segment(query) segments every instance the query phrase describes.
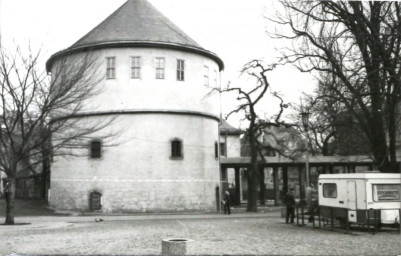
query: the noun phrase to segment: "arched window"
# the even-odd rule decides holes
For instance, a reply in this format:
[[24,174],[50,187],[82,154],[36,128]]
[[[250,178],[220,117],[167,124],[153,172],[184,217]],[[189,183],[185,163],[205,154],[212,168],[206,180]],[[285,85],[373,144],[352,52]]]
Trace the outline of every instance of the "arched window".
[[176,159],[182,159],[183,157],[183,151],[182,144],[182,140],[178,139],[173,139],[171,142],[171,158]]
[[95,140],[97,141],[92,141],[90,145],[90,157],[93,158],[101,158],[101,141]]

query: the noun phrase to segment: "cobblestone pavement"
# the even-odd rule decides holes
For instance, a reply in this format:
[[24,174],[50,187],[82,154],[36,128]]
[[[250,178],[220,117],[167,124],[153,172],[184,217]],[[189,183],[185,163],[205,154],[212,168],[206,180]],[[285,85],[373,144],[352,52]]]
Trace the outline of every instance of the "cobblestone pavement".
[[17,219],[19,223],[29,221],[29,225],[0,226],[0,255],[17,254],[81,254],[102,255],[119,254],[142,255],[149,254],[156,255],[161,253],[161,240],[167,238],[186,238],[194,240],[188,244],[188,253],[193,254],[258,254],[293,255],[401,255],[401,235],[394,231],[385,231],[372,235],[367,232],[357,231],[353,235],[336,232],[325,229],[314,229],[310,226],[302,227],[283,223],[283,219],[279,218],[279,212],[259,214],[240,214],[227,216],[219,215],[206,215],[126,216],[104,216],[102,222],[95,222],[96,216],[74,217],[53,217],[23,218]]

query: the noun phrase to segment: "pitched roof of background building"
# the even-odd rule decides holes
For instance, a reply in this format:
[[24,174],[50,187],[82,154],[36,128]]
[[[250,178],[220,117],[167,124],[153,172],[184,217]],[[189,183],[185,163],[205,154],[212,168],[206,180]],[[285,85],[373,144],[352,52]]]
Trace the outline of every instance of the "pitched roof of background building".
[[70,47],[53,55],[46,64],[48,72],[55,58],[74,52],[90,49],[113,47],[133,46],[146,47],[158,47],[178,49],[198,53],[214,59],[218,63],[220,70],[224,69],[224,63],[218,56],[211,52],[204,49],[173,23],[146,0],[129,0],[97,26],[80,39]]
[[226,120],[222,119],[220,125],[220,133],[223,134],[238,135],[243,133],[243,131],[234,127],[227,122]]

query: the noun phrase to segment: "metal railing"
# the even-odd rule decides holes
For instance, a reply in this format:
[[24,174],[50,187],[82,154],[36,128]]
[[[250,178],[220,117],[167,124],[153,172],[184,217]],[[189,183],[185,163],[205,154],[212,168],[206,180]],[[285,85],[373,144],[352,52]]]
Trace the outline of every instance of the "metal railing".
[[[330,226],[331,230],[334,230],[334,223],[336,219],[334,215],[334,207],[326,207],[330,209],[330,216],[329,218],[321,216],[321,206],[311,212],[309,211],[305,212],[305,207],[301,204],[296,206],[296,224],[299,226],[305,226],[305,216],[308,216],[312,223],[313,228],[316,228],[316,217],[318,217],[318,227],[321,228],[323,223],[329,224],[330,220]],[[389,209],[372,209],[362,210],[365,211],[366,222],[356,222],[356,224],[367,226],[368,232],[373,234],[373,235],[379,231],[379,227],[382,223],[381,222],[381,210],[398,210],[398,224],[396,219],[394,224],[397,226],[397,230],[400,235],[401,233],[401,220],[400,222],[401,214],[401,209],[397,208],[393,208]],[[347,233],[351,233],[350,230],[349,209],[344,209],[345,213],[345,226]]]

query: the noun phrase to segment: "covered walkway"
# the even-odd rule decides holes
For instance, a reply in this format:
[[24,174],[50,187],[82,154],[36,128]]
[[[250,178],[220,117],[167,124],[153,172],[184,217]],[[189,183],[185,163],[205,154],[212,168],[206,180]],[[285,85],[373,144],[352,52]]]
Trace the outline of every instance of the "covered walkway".
[[[289,186],[295,187],[296,197],[303,199],[305,196],[306,174],[306,159],[302,158],[295,160],[279,156],[273,157],[265,157],[264,161],[259,161],[259,168],[258,201],[259,205],[265,205],[267,204],[276,206],[282,204],[283,197],[288,190]],[[317,188],[317,179],[319,174],[328,173],[352,173],[373,170],[375,169],[372,159],[367,156],[311,156],[309,159],[309,171],[311,184]],[[233,205],[239,205],[247,201],[247,173],[250,166],[250,157],[229,157],[220,159],[221,169],[222,191],[229,190],[232,198]]]

